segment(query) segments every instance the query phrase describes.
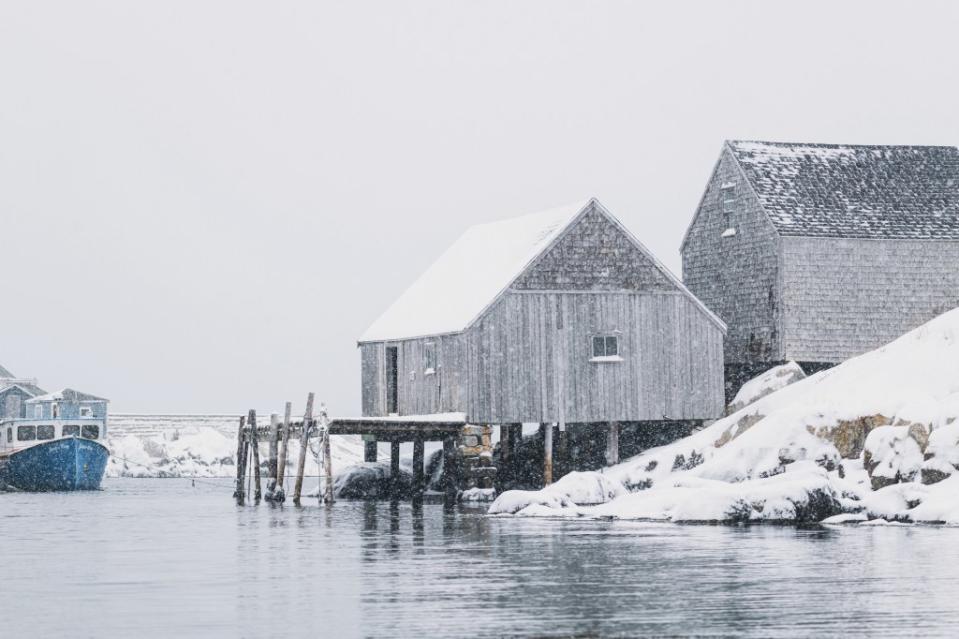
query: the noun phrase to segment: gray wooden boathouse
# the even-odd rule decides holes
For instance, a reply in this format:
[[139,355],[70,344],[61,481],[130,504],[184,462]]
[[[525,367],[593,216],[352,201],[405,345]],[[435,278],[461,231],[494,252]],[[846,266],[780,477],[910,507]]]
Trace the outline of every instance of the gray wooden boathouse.
[[726,141],[681,247],[684,281],[691,291],[729,325],[725,346],[727,392],[733,394],[746,379],[780,362],[795,360],[809,373],[878,347],[959,304],[959,150],[951,146],[866,146],[739,141]]
[[641,423],[647,426],[699,422],[720,416],[723,410],[723,338],[726,326],[673,275],[595,198],[576,204],[500,222],[471,227],[360,337],[363,417],[457,414],[467,425],[501,425],[502,440],[508,442],[522,423],[557,424],[560,429],[589,429],[610,425],[611,461],[616,461],[619,423]]

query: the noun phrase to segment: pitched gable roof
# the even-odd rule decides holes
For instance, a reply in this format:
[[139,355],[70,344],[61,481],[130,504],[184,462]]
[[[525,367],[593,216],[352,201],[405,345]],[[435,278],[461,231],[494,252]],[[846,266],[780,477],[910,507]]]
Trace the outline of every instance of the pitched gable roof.
[[591,201],[582,201],[576,203],[503,221],[477,225],[470,228],[433,263],[363,334],[359,342],[382,341],[461,332],[486,308],[488,304],[527,267]]
[[959,149],[951,146],[873,146],[742,141],[729,141],[725,144],[735,158],[780,235],[882,239],[959,239]]
[[46,392],[34,384],[17,380],[14,380],[7,384],[0,383],[0,395],[4,394],[11,389],[18,388],[32,398],[33,397],[44,394]]
[[359,343],[405,339],[462,332],[472,325],[526,269],[553,245],[583,215],[594,208],[611,220],[630,240],[680,291],[691,299],[708,317],[725,331],[725,324],[711,312],[616,219],[594,198],[530,215],[471,227],[379,318],[370,327],[359,339]]
[[7,378],[12,378],[15,376],[2,366],[0,366],[0,379]]

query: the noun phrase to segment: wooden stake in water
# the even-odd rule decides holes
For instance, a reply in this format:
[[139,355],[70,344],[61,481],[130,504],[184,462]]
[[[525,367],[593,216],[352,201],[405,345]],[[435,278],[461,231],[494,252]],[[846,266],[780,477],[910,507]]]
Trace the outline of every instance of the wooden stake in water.
[[330,426],[328,417],[326,411],[325,405],[321,405],[321,410],[320,415],[322,427],[322,449],[325,480],[325,487],[324,500],[326,504],[333,504],[333,478],[332,467]]
[[243,505],[245,497],[245,493],[244,484],[245,480],[244,475],[245,468],[244,449],[244,435],[245,417],[241,416],[239,419],[238,439],[236,458],[236,487],[234,495],[239,505]]
[[270,426],[269,442],[268,475],[269,479],[266,497],[266,501],[273,501],[277,482],[278,461],[277,463],[279,428],[279,415],[273,412],[270,416]]
[[278,455],[279,455],[277,473],[277,489],[274,497],[275,501],[280,502],[285,501],[285,493],[284,484],[288,453],[288,443],[290,431],[291,413],[292,402],[286,402],[282,430],[281,438]]
[[301,436],[296,479],[294,487],[294,493],[293,500],[296,505],[300,505],[300,499],[305,469],[306,453],[307,453],[309,432],[312,421],[312,414],[314,398],[314,393],[310,392],[307,399],[306,410],[304,415]]
[[248,420],[250,427],[250,445],[252,449],[253,468],[255,493],[254,496],[255,502],[259,502],[261,498],[261,475],[259,453],[259,444],[256,420],[256,414],[254,410],[250,410]]

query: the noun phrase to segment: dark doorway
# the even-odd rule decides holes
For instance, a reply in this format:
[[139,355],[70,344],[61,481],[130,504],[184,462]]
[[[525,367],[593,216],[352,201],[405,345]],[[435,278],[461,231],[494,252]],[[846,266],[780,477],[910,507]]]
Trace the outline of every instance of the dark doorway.
[[386,347],[386,402],[387,414],[391,414],[398,413],[398,351],[397,347]]

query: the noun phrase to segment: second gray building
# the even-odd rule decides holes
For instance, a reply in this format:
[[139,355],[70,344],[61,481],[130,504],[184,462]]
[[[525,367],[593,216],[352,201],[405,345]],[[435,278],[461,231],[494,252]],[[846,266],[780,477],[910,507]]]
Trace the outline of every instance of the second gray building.
[[796,360],[809,372],[829,366],[882,345],[959,304],[959,150],[950,146],[866,146],[726,141],[695,216],[681,245],[684,284],[728,325],[725,347],[727,393],[733,393],[744,380],[778,362]]

